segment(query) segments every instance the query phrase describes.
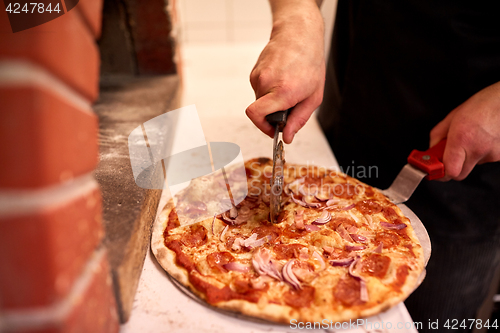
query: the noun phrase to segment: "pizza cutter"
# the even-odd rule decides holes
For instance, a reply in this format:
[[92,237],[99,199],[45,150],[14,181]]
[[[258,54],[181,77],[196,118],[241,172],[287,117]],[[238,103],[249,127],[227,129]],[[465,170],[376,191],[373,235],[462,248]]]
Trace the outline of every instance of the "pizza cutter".
[[266,119],[271,125],[275,127],[275,131],[273,145],[273,165],[271,182],[270,205],[270,218],[272,223],[278,223],[278,217],[282,208],[282,195],[284,179],[284,172],[283,174],[285,160],[284,159],[284,145],[282,139],[279,138],[281,132],[281,136],[286,123],[288,114],[290,109],[284,111],[280,111],[267,115]]
[[429,180],[441,179],[445,174],[444,165],[442,161],[445,147],[446,145],[446,139],[444,139],[426,151],[413,150],[410,154],[407,160],[409,162],[403,168],[388,189],[382,191],[393,203],[397,204],[405,202],[409,199],[421,181],[424,177]]

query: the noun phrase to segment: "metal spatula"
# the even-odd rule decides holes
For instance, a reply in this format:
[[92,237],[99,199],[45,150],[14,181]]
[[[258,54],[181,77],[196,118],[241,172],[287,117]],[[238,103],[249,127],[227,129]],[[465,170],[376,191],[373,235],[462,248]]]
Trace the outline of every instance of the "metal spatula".
[[446,138],[426,151],[413,150],[408,157],[408,164],[405,165],[388,189],[382,191],[393,203],[397,204],[405,202],[409,199],[423,178],[430,180],[438,179],[445,176],[444,165],[442,162],[444,151],[446,144]]

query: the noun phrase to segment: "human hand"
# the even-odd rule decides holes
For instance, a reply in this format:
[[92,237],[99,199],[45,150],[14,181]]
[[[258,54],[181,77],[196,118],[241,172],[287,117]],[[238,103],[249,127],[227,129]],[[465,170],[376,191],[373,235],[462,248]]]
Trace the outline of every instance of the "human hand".
[[500,81],[487,87],[475,94],[451,112],[430,131],[430,146],[435,146],[441,139],[448,138],[444,153],[443,160],[445,168],[445,177],[440,180],[446,181],[451,179],[462,180],[467,177],[476,164],[500,161]]
[[257,100],[246,109],[246,114],[257,127],[270,137],[274,137],[274,128],[265,120],[265,116],[272,113],[294,107],[288,116],[287,123],[283,131],[283,139],[287,144],[291,143],[296,132],[305,125],[311,114],[322,102],[325,77],[324,42],[324,33],[323,20],[315,2],[309,3],[303,1],[300,5],[289,6],[285,11],[280,11],[279,15],[272,15],[275,17],[272,34],[269,42],[262,52],[250,75],[250,81]]

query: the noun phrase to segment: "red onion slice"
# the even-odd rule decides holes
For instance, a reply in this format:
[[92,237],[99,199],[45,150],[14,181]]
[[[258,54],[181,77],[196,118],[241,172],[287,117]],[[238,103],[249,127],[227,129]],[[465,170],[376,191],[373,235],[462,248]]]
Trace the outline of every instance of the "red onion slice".
[[305,225],[305,230],[309,232],[318,231],[322,229],[315,225]]
[[360,221],[360,219],[351,211],[348,212],[351,217],[353,218],[357,225],[359,225]]
[[283,277],[285,282],[289,283],[290,285],[296,289],[301,289],[301,285],[294,273],[293,274],[292,266],[296,259],[292,259],[285,264],[282,271]]
[[298,230],[301,230],[305,228],[303,218],[303,211],[297,211],[294,217],[294,219],[295,225]]
[[262,248],[257,251],[252,259],[252,263],[254,268],[259,275],[267,275],[274,278],[278,280],[282,280],[282,277],[275,263],[271,259],[271,255],[269,249]]
[[[272,236],[268,235],[269,236],[266,236],[256,240],[256,239],[249,240],[250,238],[246,240],[245,241],[244,246],[251,249],[254,248],[258,247],[264,244],[272,239]],[[255,237],[257,237],[257,234],[254,234],[251,236],[256,235]]]
[[349,242],[353,242],[353,241],[349,234],[346,230],[342,225],[339,225],[336,230],[339,235],[345,240]]
[[301,206],[306,207],[306,203],[298,199],[297,200],[292,192],[291,194],[291,198],[293,202]]
[[244,239],[239,237],[235,239],[231,247],[234,251],[236,251],[240,250],[243,245],[244,247]]
[[317,191],[319,192],[314,195],[316,199],[320,201],[325,202],[329,201],[331,198],[330,194],[328,192],[322,191]]
[[289,189],[289,185],[291,184],[286,184],[288,185],[285,185],[283,189],[285,194],[289,196],[291,195],[291,190]]
[[296,185],[301,184],[304,182],[305,178],[304,177],[299,179],[298,179],[287,185],[285,187],[288,191],[289,193],[286,194],[298,194],[299,190],[295,191],[291,188]]
[[333,206],[340,202],[340,199],[331,199],[326,202],[326,206],[329,207]]
[[349,258],[335,260],[331,260],[329,261],[330,265],[335,266],[339,266],[346,267],[352,264],[355,259],[351,257]]
[[326,268],[326,265],[324,260],[322,256],[316,251],[314,251],[312,255],[313,258],[317,260],[320,264],[320,269],[322,270]]
[[314,196],[318,191],[318,190],[317,186],[314,186],[315,189],[311,190],[311,186],[300,185],[299,188],[299,192],[304,196]]
[[369,226],[373,229],[375,228],[373,221],[373,218],[369,215],[364,215],[364,216],[367,221]]
[[328,253],[332,253],[334,250],[334,248],[329,246],[325,246],[324,245],[323,250]]
[[378,246],[372,251],[375,253],[382,253],[383,248],[383,244],[381,241]]
[[269,269],[267,274],[272,277],[278,280],[283,280],[282,274],[280,272],[276,264],[273,260],[270,260],[269,265]]
[[350,275],[355,278],[362,280],[361,276],[358,275],[355,271],[355,267],[356,265],[359,261],[359,257],[357,257],[350,265],[348,270]]
[[364,302],[366,302],[369,300],[368,293],[365,280],[359,275],[355,272],[355,267],[358,262],[359,262],[360,258],[358,257],[353,261],[349,267],[349,274],[360,281],[360,300]]
[[225,264],[222,266],[226,269],[230,271],[235,271],[243,273],[246,273],[250,271],[250,267],[247,265],[242,264],[237,262],[231,262],[226,264]]
[[347,251],[358,251],[366,249],[366,246],[362,245],[353,246],[349,245],[346,245],[345,248]]
[[227,224],[221,233],[219,239],[223,242],[225,242],[226,238],[225,239],[225,235],[227,231],[229,226]]
[[259,236],[255,233],[254,232],[251,236],[246,239],[245,240],[243,246],[248,247],[252,244],[256,242],[257,240],[257,236]]
[[311,223],[314,224],[320,225],[328,223],[331,219],[331,215],[329,211],[324,210],[319,218],[318,218]]
[[363,279],[360,279],[360,300],[363,302],[368,302],[369,300],[368,292],[367,288],[366,283]]
[[351,209],[355,207],[355,204],[351,204],[351,205],[346,206],[341,209],[344,211],[346,211]]
[[314,198],[314,196],[305,196],[303,197],[303,201],[308,207],[315,208],[319,208],[323,205],[322,204],[317,202],[313,202]]
[[390,223],[386,222],[381,222],[380,225],[384,228],[390,230],[399,230],[403,229],[407,227],[407,225],[403,223],[395,224]]
[[358,234],[349,234],[352,239],[356,242],[366,243],[365,242],[367,241],[367,238]]

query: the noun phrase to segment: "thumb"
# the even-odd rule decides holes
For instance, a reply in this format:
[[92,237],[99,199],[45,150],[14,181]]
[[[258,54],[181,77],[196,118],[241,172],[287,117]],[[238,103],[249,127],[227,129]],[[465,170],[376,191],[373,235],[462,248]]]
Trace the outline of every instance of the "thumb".
[[290,144],[292,142],[295,135],[306,123],[315,109],[308,100],[304,100],[296,105],[291,111],[288,116],[287,123],[283,131],[283,139],[286,144]]

